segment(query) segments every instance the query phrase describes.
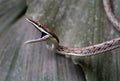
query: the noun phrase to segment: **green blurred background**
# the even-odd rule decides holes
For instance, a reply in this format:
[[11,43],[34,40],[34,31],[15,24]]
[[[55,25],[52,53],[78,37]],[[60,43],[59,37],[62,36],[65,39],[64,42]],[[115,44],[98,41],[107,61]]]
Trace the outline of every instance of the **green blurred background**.
[[[27,45],[23,44],[27,40],[32,39],[40,37],[40,32],[35,29],[30,23],[26,22],[25,17],[31,18],[39,21],[43,23],[56,33],[60,40],[60,44],[63,45],[73,47],[83,47],[95,44],[118,37],[119,37],[119,33],[112,25],[108,20],[104,11],[102,0],[0,0],[0,81],[120,81],[120,48],[99,55],[86,57],[78,57],[72,56],[68,58],[68,57],[58,54],[54,53],[54,51],[48,50],[45,45],[45,42],[43,42]],[[120,20],[120,0],[111,0],[111,4],[116,17]]]

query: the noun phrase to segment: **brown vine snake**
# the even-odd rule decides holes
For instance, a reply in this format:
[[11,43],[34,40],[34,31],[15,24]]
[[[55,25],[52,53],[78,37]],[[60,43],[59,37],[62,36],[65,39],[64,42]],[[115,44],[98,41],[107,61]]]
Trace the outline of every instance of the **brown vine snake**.
[[[86,47],[82,48],[75,48],[67,47],[59,45],[59,40],[57,36],[47,27],[38,22],[31,19],[26,18],[26,20],[27,20],[32,24],[33,24],[35,28],[36,28],[42,33],[41,38],[40,38],[33,40],[29,40],[24,43],[33,43],[43,41],[51,41],[52,45],[52,48],[55,49],[56,52],[60,54],[67,55],[81,56],[85,56],[94,55],[108,51],[116,48],[120,47],[120,37],[109,41],[106,41],[102,43]],[[115,27],[120,31],[120,24],[114,15],[111,8],[110,4],[110,0],[103,0],[103,5],[107,16],[109,20],[114,26]]]

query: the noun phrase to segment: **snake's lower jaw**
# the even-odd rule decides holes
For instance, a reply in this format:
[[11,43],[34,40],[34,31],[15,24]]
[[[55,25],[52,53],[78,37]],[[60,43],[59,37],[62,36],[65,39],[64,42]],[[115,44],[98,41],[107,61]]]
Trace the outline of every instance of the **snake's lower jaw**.
[[39,38],[37,39],[29,40],[23,43],[28,44],[35,43],[39,42],[44,41],[43,39]]
[[57,48],[57,44],[54,44],[56,43],[52,40],[51,39],[53,38],[49,39],[39,38],[37,39],[29,40],[23,43],[28,44],[30,44],[40,42],[45,41],[46,43],[46,47],[51,50],[55,50]]
[[24,42],[26,44],[36,43],[40,41],[34,40],[29,40]]
[[47,35],[41,38],[30,40],[29,40],[23,43],[27,44],[34,43],[35,43],[43,41],[45,41],[51,38],[51,36]]

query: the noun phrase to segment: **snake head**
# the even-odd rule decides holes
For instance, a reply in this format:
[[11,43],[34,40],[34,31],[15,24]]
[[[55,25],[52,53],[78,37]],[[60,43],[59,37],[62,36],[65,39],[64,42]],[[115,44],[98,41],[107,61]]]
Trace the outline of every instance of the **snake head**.
[[37,29],[41,32],[41,37],[37,39],[29,40],[23,43],[29,44],[30,43],[34,43],[43,41],[47,41],[49,39],[53,41],[51,42],[58,43],[59,43],[59,39],[58,38],[50,29],[39,22],[33,20],[28,18],[25,19],[29,22]]

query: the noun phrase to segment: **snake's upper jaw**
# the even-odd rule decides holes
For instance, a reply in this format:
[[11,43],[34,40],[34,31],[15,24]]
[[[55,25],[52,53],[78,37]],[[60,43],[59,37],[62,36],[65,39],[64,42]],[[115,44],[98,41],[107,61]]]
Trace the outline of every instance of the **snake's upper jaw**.
[[31,19],[26,18],[26,20],[32,24],[33,26],[34,24],[34,27],[38,29],[41,33],[41,38],[30,40],[29,40],[23,43],[27,44],[39,42],[44,41],[50,38],[52,36],[44,30],[39,23]]

